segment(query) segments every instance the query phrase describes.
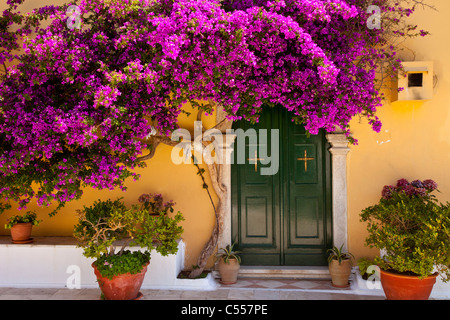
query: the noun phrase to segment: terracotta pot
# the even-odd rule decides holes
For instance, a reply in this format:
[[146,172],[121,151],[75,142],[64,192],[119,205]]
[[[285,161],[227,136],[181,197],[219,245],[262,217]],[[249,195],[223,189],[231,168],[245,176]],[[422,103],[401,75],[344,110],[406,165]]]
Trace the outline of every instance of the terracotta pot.
[[13,226],[12,227],[10,231],[11,233],[11,237],[13,242],[17,241],[18,242],[25,241],[29,240],[31,235],[32,229],[32,223],[18,223]]
[[349,279],[351,272],[352,264],[351,260],[347,259],[348,260],[342,260],[340,265],[338,261],[339,260],[332,260],[329,264],[329,270],[332,280],[332,285],[335,287],[341,288],[345,288],[349,286]]
[[240,266],[239,262],[235,259],[229,259],[227,264],[224,262],[223,258],[219,260],[219,262],[218,267],[221,278],[221,283],[227,285],[236,283],[239,270],[240,270]]
[[416,276],[409,276],[383,270],[380,270],[380,278],[383,289],[388,300],[428,300],[436,280],[438,273],[432,275],[423,279],[420,279]]
[[111,279],[102,276],[96,267],[93,262],[92,266],[98,282],[100,288],[106,300],[135,300],[140,298],[141,294],[139,291],[142,285],[147,269],[148,263],[144,266],[141,272],[136,274],[132,274],[128,273],[120,275],[115,276]]

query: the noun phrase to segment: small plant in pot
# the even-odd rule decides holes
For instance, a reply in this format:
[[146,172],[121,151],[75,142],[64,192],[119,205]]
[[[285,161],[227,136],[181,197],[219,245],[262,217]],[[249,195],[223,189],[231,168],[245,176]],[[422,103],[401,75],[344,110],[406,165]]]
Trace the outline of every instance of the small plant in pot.
[[384,186],[379,203],[363,210],[361,214],[361,220],[367,223],[368,236],[366,242],[367,246],[378,248],[384,255],[375,257],[374,261],[380,268],[380,280],[387,299],[392,300],[428,300],[437,277],[440,273],[444,282],[450,281],[450,204],[440,204],[433,193],[437,188],[437,184],[432,180],[416,180],[409,182],[405,179],[400,179],[395,186],[391,185]]
[[20,244],[30,243],[34,241],[31,237],[32,229],[33,226],[38,226],[42,220],[37,220],[37,215],[34,211],[29,211],[23,215],[15,215],[7,219],[7,223],[5,225],[5,229],[10,229],[12,241],[13,243]]
[[[79,221],[74,230],[74,236],[78,241],[78,245],[84,248],[83,255],[96,260],[92,263],[103,296],[107,300],[128,300],[139,299],[141,295],[139,291],[144,279],[150,259],[150,252],[154,250],[164,256],[177,253],[178,247],[178,241],[184,229],[178,224],[184,220],[180,211],[172,216],[174,203],[170,201],[157,206],[157,212],[149,209],[149,203],[154,201],[156,196],[159,200],[160,195],[148,196],[140,205],[126,206],[120,198],[116,200],[97,201],[91,206],[78,211]],[[131,247],[139,247],[145,250],[130,250]]]
[[233,248],[235,244],[232,244],[220,249],[216,256],[218,259],[218,268],[221,278],[220,283],[227,285],[233,284],[237,282],[237,278],[240,268],[241,259],[239,255],[239,251],[234,251]]
[[352,267],[352,260],[353,256],[351,253],[343,251],[343,244],[340,248],[334,247],[328,250],[329,255],[328,259],[329,265],[329,270],[332,280],[332,285],[339,288],[345,288],[349,286],[349,278],[351,273]]

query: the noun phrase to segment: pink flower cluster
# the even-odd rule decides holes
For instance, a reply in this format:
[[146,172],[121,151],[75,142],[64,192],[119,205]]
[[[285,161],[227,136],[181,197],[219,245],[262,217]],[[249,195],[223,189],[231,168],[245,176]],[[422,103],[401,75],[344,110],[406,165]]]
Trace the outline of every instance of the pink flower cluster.
[[431,192],[437,189],[437,184],[434,180],[428,179],[423,181],[419,180],[415,180],[411,182],[405,179],[400,179],[395,186],[391,185],[387,185],[383,187],[382,194],[382,199],[390,199],[394,193],[404,193],[409,196],[425,196]]
[[169,212],[173,212],[173,208],[175,204],[176,203],[171,200],[170,200],[166,202],[165,203],[162,195],[157,193],[153,194],[149,193],[147,194],[143,194],[138,198],[138,202],[141,203],[141,208],[144,209],[148,210],[153,214],[168,214]]

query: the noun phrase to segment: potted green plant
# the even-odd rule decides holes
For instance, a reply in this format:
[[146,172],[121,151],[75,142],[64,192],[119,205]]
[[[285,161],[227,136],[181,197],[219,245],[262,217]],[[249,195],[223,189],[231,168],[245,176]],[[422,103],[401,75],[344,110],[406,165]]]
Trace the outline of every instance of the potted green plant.
[[352,267],[352,263],[351,259],[354,258],[352,254],[343,250],[343,244],[340,248],[334,247],[328,250],[329,256],[328,255],[329,270],[332,280],[332,285],[340,288],[344,288],[349,286],[349,279],[351,272]]
[[34,241],[31,237],[32,229],[33,226],[38,226],[42,220],[37,220],[37,214],[33,211],[29,211],[23,215],[14,215],[7,219],[7,223],[5,225],[5,229],[10,229],[11,234],[12,242],[18,244],[30,243]]
[[231,244],[233,245],[228,245],[224,248],[220,248],[219,252],[215,255],[218,259],[218,270],[221,277],[220,283],[227,285],[233,284],[237,282],[237,278],[240,268],[241,259],[239,255],[240,251],[234,251],[233,248],[235,244]]
[[449,203],[443,204],[438,201],[433,193],[437,188],[437,184],[432,180],[416,180],[409,182],[405,179],[400,179],[395,186],[391,185],[385,186],[382,191],[382,196],[378,204],[368,207],[361,212],[361,220],[367,223],[368,236],[366,240],[367,245],[380,249],[383,255],[375,257],[374,261],[380,268],[380,280],[387,299],[404,300],[417,300],[428,299],[438,275],[440,274],[444,282],[450,280],[450,208]]
[[[170,201],[163,204],[161,195],[151,195],[139,200],[142,205],[134,205],[127,207],[120,198],[116,200],[97,201],[91,206],[78,210],[79,221],[74,230],[74,235],[78,242],[78,246],[84,247],[83,256],[96,259],[92,264],[105,300],[127,300],[138,299],[141,295],[139,291],[144,279],[150,259],[150,251],[155,250],[162,255],[175,254],[178,249],[178,241],[184,229],[178,224],[184,219],[180,212],[170,216],[174,211],[173,207],[174,203]],[[130,250],[131,246],[138,247],[145,250]]]

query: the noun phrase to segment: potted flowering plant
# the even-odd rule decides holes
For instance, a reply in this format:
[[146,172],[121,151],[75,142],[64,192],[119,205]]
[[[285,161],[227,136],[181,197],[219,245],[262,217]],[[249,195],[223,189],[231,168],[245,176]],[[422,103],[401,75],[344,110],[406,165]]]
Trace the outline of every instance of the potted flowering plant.
[[37,220],[37,215],[34,211],[29,211],[23,215],[15,215],[9,218],[5,225],[5,229],[10,229],[11,234],[12,242],[17,244],[30,243],[34,241],[30,238],[32,231],[32,226],[38,226],[42,220]]
[[[154,249],[162,255],[175,254],[178,249],[178,241],[184,229],[178,223],[184,219],[179,211],[172,218],[169,214],[174,212],[172,201],[163,203],[161,195],[148,195],[140,198],[141,205],[134,205],[127,207],[120,198],[116,200],[97,201],[91,206],[78,211],[79,221],[74,230],[74,234],[79,246],[84,247],[84,256],[96,259],[92,264],[105,300],[130,300],[139,298],[141,295],[139,291],[144,279],[150,259],[150,252]],[[131,251],[128,247],[132,246],[142,247],[145,251],[137,250]],[[149,210],[150,206],[154,210]]]
[[432,180],[416,180],[409,182],[405,179],[400,179],[395,186],[391,185],[385,186],[382,191],[382,197],[378,203],[363,210],[361,214],[361,220],[367,223],[368,236],[365,242],[371,247],[375,247],[383,251],[382,256],[376,257],[374,261],[380,268],[380,279],[387,298],[398,300],[428,299],[438,275],[440,274],[445,282],[450,279],[450,256],[449,252],[450,244],[450,204],[440,204],[433,193],[437,188],[437,184]]

